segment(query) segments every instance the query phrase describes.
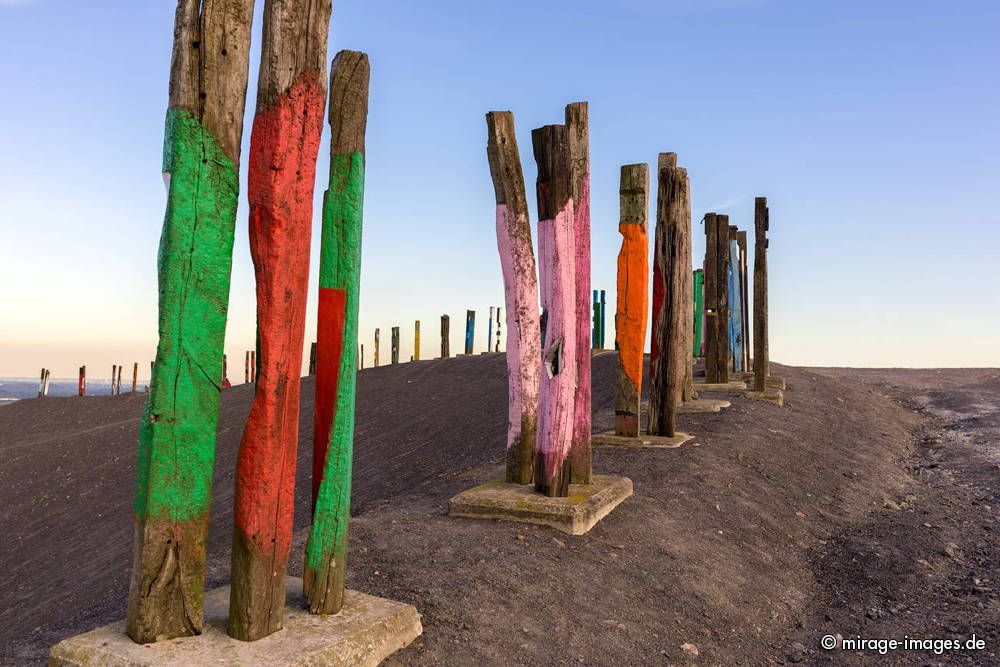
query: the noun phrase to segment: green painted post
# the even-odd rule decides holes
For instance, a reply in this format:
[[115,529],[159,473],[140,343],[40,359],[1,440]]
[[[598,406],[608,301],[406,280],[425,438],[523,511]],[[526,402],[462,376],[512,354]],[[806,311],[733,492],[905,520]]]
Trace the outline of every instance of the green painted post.
[[693,353],[696,358],[702,356],[702,350],[703,319],[704,311],[704,297],[703,293],[704,281],[704,274],[702,269],[698,269],[693,272],[693,300],[694,320],[693,343]]
[[[324,201],[320,272],[317,375],[314,422],[313,521],[307,541],[304,577],[304,591],[312,614],[334,614],[340,611],[343,601],[350,503],[357,372],[359,292],[365,160],[365,144],[370,68],[367,54],[355,51],[340,51],[331,66],[330,100],[331,150],[330,182]],[[394,350],[398,350],[398,328],[393,328]]]

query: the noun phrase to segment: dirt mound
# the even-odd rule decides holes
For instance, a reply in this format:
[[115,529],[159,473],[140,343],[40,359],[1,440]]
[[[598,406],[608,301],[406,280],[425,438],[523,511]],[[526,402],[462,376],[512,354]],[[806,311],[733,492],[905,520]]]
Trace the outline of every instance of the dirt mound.
[[[872,388],[817,372],[774,366],[789,382],[785,409],[737,398],[722,414],[681,415],[681,428],[696,435],[696,442],[675,450],[595,450],[595,470],[630,476],[637,492],[586,536],[574,537],[531,526],[447,518],[447,499],[456,492],[500,474],[506,416],[506,370],[502,354],[372,368],[360,373],[349,586],[415,604],[424,616],[425,636],[390,661],[395,664],[549,664],[579,660],[587,664],[641,664],[692,661],[695,648],[706,663],[759,662],[812,655],[814,607],[830,593],[817,574],[844,565],[836,554],[824,561],[824,548],[883,513],[916,483],[909,462],[915,454],[912,436],[927,420]],[[131,503],[137,431],[143,396],[31,399],[0,409],[0,534],[11,537],[0,542],[0,656],[14,663],[41,661],[57,639],[120,618],[124,610],[132,541]],[[209,586],[224,583],[228,570],[233,466],[253,388],[237,387],[223,392],[210,538]],[[296,508],[297,554],[301,552],[307,518],[311,438],[312,380],[304,381]],[[594,431],[612,427],[615,354],[594,357]],[[301,556],[293,555],[293,573],[301,572]],[[802,652],[789,643],[800,636]]]

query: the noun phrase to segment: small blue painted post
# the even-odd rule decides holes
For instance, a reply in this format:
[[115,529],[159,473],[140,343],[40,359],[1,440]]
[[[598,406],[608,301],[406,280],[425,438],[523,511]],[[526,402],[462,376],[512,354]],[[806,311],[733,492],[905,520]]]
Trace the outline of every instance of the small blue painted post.
[[467,310],[466,332],[465,343],[465,354],[469,355],[473,354],[474,342],[475,312],[474,310]]
[[492,338],[493,324],[494,312],[495,308],[491,306],[489,310],[488,328],[487,343],[486,348],[487,352],[491,351],[492,345]]
[[737,241],[735,237],[735,227],[729,239],[730,253],[728,272],[728,299],[730,311],[729,328],[729,340],[734,372],[741,373],[745,371],[744,365],[743,336],[742,278],[740,268],[740,253]]

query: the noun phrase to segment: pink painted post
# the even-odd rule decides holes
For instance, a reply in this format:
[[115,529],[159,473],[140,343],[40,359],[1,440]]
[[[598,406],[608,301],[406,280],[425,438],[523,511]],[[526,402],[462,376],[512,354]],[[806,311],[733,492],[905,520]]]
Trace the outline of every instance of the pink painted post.
[[544,368],[541,374],[537,446],[535,457],[535,486],[537,491],[551,497],[566,497],[572,476],[571,450],[574,424],[574,397],[577,385],[576,344],[576,316],[574,212],[568,131],[566,125],[550,125],[532,131],[533,148],[538,170],[536,189],[538,202],[539,268],[541,287],[541,303],[546,324],[543,351]]
[[576,326],[575,361],[577,373],[577,388],[575,393],[571,457],[572,483],[587,484],[591,483],[591,441],[592,419],[590,324],[591,302],[591,235],[590,202],[589,123],[587,102],[578,102],[566,105],[565,116],[572,183],[570,193],[573,202],[574,218],[573,226],[575,266],[575,308]]
[[[508,335],[506,355],[508,370],[509,411],[508,416],[506,482],[526,485],[531,483],[533,475],[533,458],[535,454],[541,360],[538,303],[538,287],[523,173],[514,128],[514,118],[512,112],[489,112],[487,116],[488,136],[487,153],[496,196],[496,232],[504,282]],[[499,312],[496,330],[499,338]]]

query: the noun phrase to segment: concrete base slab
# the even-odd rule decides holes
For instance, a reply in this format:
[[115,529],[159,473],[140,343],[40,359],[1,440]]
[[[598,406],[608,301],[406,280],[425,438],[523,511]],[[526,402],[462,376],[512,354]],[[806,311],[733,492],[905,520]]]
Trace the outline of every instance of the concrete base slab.
[[768,376],[765,380],[765,388],[771,388],[781,390],[783,391],[787,389],[787,384],[785,378],[776,376]]
[[633,494],[633,484],[628,478],[605,475],[593,475],[592,484],[585,485],[571,484],[567,498],[550,498],[535,492],[533,485],[521,485],[495,480],[462,492],[449,500],[449,515],[457,517],[504,520],[547,525],[568,534],[581,535],[585,533],[623,501]]
[[724,383],[718,383],[696,382],[694,384],[695,391],[716,392],[739,392],[747,389],[746,383],[742,381],[732,381]]
[[201,635],[174,639],[145,645],[135,643],[124,633],[125,623],[121,621],[65,640],[53,647],[50,653],[49,666],[143,666],[147,665],[187,667],[214,665],[265,665],[269,667],[309,665],[352,666],[376,666],[393,653],[409,644],[422,633],[420,616],[413,606],[347,590],[342,612],[331,616],[309,615],[302,592],[302,579],[287,577],[284,629],[252,643],[230,638],[225,632],[229,599],[229,587],[217,588],[205,594],[205,628]]
[[613,431],[594,435],[590,438],[592,446],[647,448],[677,448],[694,437],[689,434],[678,432],[673,437],[657,436],[642,434],[637,437],[617,436]]
[[743,397],[752,400],[756,400],[769,402],[781,407],[783,406],[783,393],[781,390],[768,388],[764,392],[748,391],[743,393]]
[[731,406],[731,402],[726,400],[716,399],[697,399],[684,402],[676,408],[679,414],[719,412],[723,409]]

